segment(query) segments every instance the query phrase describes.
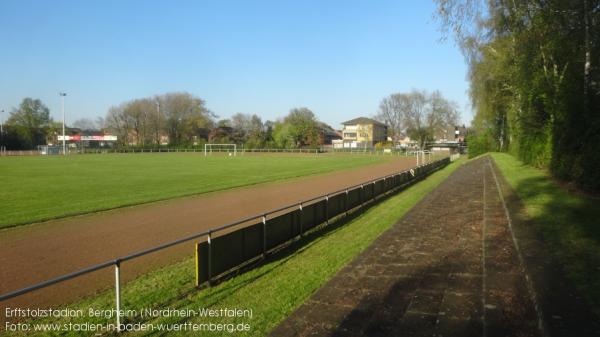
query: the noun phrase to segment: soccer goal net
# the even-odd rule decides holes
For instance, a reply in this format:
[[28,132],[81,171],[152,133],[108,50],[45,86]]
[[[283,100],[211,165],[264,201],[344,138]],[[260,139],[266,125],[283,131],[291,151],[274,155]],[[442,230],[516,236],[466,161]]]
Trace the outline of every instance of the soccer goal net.
[[204,149],[204,154],[205,156],[213,153],[214,152],[224,152],[230,154],[228,155],[236,156],[237,154],[237,148],[236,144],[214,144],[206,143]]

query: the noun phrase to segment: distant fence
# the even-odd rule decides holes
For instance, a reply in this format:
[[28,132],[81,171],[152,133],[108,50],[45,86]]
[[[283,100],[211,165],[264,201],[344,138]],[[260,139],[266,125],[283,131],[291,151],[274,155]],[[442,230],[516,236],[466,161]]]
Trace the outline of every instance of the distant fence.
[[[236,151],[239,155],[261,153],[277,153],[318,154],[323,153],[346,154],[369,155],[413,156],[424,151],[408,151],[401,149],[377,149],[373,148],[361,149],[335,149],[329,148],[307,149],[283,149],[271,148],[251,149],[238,147]],[[204,148],[83,148],[67,148],[67,155],[90,154],[105,154],[116,153],[129,154],[134,153],[138,154],[149,153],[204,153]],[[63,155],[62,148],[55,153],[45,153],[41,150],[23,150],[9,151],[0,149],[0,156],[26,156],[49,155]],[[215,148],[210,151],[212,153],[227,153],[232,151],[229,149],[221,148]],[[429,151],[424,152],[429,153]]]
[[39,151],[35,150],[8,150],[4,149],[0,149],[0,156],[33,156],[40,155]]
[[[109,267],[114,266],[115,274],[115,311],[121,313],[121,302],[120,279],[121,263],[206,236],[207,241],[197,244],[196,249],[197,258],[196,279],[197,285],[207,283],[237,268],[241,265],[262,257],[293,239],[322,224],[326,224],[334,218],[371,202],[387,194],[399,191],[405,187],[425,177],[434,171],[450,163],[450,157],[439,160],[412,169],[372,180],[324,195],[243,219],[220,227],[189,236],[125,256],[117,258],[14,291],[0,295],[0,302],[40,289]],[[259,219],[261,220],[249,226],[231,232],[232,228]],[[117,330],[121,330],[120,315],[115,315]],[[216,238],[215,234],[225,231],[231,231]]]

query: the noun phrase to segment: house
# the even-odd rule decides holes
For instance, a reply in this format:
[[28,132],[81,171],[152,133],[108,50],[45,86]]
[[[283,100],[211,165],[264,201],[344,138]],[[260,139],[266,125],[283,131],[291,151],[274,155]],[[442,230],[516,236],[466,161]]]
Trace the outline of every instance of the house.
[[343,127],[342,133],[343,145],[344,148],[370,148],[379,142],[383,142],[387,140],[387,125],[372,119],[364,117],[360,117],[342,123]]
[[465,126],[449,126],[445,128],[440,128],[435,131],[433,137],[435,142],[464,142],[467,130]]
[[455,127],[454,136],[455,140],[459,142],[460,143],[464,143],[467,133],[467,129],[464,124],[461,126],[457,126]]
[[396,139],[395,143],[397,147],[402,148],[408,148],[415,147],[416,145],[416,141],[411,139],[409,136],[403,133],[401,133],[396,135]]
[[319,144],[323,146],[323,145],[327,146],[332,144],[334,140],[341,140],[342,138],[341,134],[339,133],[330,126],[327,124],[320,122],[319,124],[318,122],[319,136]]

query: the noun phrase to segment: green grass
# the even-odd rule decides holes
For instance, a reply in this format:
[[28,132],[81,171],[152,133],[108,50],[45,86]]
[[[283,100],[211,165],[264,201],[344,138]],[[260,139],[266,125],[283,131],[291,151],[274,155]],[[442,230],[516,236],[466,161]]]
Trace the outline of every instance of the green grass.
[[0,209],[0,228],[26,223],[142,203],[272,181],[351,168],[381,162],[390,158],[383,156],[318,155],[261,155],[229,157],[225,156],[204,156],[200,154],[119,154],[70,156],[0,157],[0,180],[2,184],[0,195],[2,202]]
[[526,213],[532,220],[535,225],[535,230],[542,234],[545,243],[551,250],[559,262],[565,268],[567,275],[587,298],[594,308],[596,312],[600,313],[600,227],[598,223],[600,216],[600,203],[598,199],[568,192],[554,181],[547,172],[532,167],[524,164],[514,157],[508,154],[494,153],[492,156],[508,182],[513,188],[524,204]]
[[[352,219],[342,226],[334,226],[317,233],[294,253],[276,255],[259,267],[224,282],[212,288],[198,290],[193,287],[194,279],[194,263],[192,258],[148,274],[129,283],[123,288],[122,297],[124,308],[137,309],[146,307],[162,309],[167,308],[179,309],[188,308],[232,308],[251,309],[254,316],[250,319],[232,319],[222,318],[202,319],[196,318],[189,320],[173,318],[164,318],[147,320],[133,319],[129,322],[163,323],[194,322],[235,323],[245,322],[251,325],[251,331],[245,335],[263,336],[275,327],[348,262],[367,247],[381,234],[400,219],[405,213],[453,172],[460,164],[454,163],[403,192],[385,200]],[[113,291],[109,291],[101,295],[69,306],[71,308],[81,308],[86,311],[90,308],[109,309],[114,307]],[[80,319],[44,320],[52,323],[82,322],[105,323],[114,321],[114,319],[86,318]],[[211,333],[206,335],[232,335],[231,333]],[[149,332],[136,334],[153,335]]]

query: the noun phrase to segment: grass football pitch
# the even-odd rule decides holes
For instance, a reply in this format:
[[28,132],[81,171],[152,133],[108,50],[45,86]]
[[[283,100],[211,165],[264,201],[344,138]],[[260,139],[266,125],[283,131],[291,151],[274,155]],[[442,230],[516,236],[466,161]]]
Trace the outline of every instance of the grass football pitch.
[[119,154],[56,156],[12,157],[0,158],[0,180],[2,184],[0,195],[2,202],[0,209],[0,228],[131,205],[273,181],[352,168],[381,162],[391,158],[386,156],[342,155],[289,155],[205,156],[201,154],[159,154]]

